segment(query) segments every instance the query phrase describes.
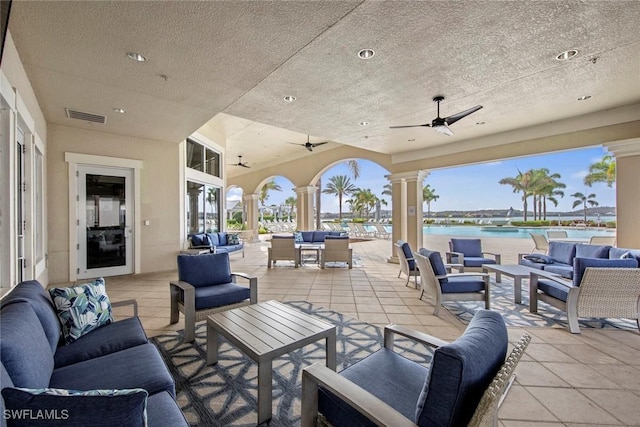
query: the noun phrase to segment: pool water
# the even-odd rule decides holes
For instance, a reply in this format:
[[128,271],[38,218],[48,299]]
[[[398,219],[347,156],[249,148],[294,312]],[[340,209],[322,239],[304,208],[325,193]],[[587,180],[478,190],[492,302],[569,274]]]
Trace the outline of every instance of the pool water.
[[[615,235],[615,229],[593,229],[587,228],[555,227],[533,227],[529,228],[519,227],[511,227],[507,228],[495,227],[469,226],[457,226],[453,225],[449,226],[441,225],[425,225],[422,232],[426,235],[441,235],[471,237],[493,237],[530,239],[530,233],[546,235],[548,230],[559,230],[566,231],[569,238],[589,238],[592,236],[611,236]],[[371,231],[375,231],[375,227],[366,225],[365,228]],[[391,226],[385,225],[387,231],[391,232]]]

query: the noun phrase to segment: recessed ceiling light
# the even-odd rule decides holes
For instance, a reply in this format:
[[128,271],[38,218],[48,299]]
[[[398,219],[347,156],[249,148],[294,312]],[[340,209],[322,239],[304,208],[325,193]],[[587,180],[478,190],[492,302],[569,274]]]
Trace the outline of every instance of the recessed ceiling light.
[[556,56],[556,59],[561,61],[566,60],[568,60],[574,57],[578,54],[578,51],[574,49],[570,49],[572,50],[568,50],[561,53]]
[[369,122],[365,121],[363,121],[358,124],[361,126],[365,126],[369,125]]
[[358,57],[365,60],[370,59],[375,55],[375,51],[372,49],[363,49],[358,52]]
[[126,110],[121,108],[113,108],[113,111],[120,114],[125,114],[126,112]]
[[294,102],[296,99],[296,97],[294,96],[286,96],[283,98],[285,102]]
[[592,97],[589,95],[586,95],[582,96],[576,99],[579,101],[590,99]]
[[131,59],[135,61],[142,62],[146,61],[147,59],[146,57],[138,53],[134,52],[129,52],[125,55],[130,59]]
[[415,139],[411,138],[413,139],[408,139],[408,142],[415,142]]
[[477,124],[475,125],[483,125],[487,123],[484,121],[480,121],[475,123]]

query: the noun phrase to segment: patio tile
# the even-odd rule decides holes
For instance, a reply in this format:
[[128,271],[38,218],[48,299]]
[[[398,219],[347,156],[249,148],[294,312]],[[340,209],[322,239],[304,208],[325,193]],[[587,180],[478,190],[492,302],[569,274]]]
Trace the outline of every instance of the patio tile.
[[516,370],[517,376],[517,382],[522,385],[529,386],[565,387],[570,385],[540,363],[531,361],[530,362],[521,360],[517,366]]
[[547,408],[554,415],[561,421],[567,423],[587,423],[604,425],[609,424],[614,425],[619,424],[617,420],[595,403],[577,390],[569,388],[532,387],[527,390]]
[[551,421],[560,421],[553,414],[529,393],[527,389],[517,385],[513,385],[510,390],[499,412],[501,420],[505,422],[509,421],[526,420]]
[[594,401],[607,410],[613,416],[626,425],[637,425],[640,421],[640,397],[632,392],[622,390],[596,389],[581,389],[580,391]]
[[573,358],[562,352],[555,347],[549,344],[542,344],[537,342],[535,343],[530,343],[526,351],[530,356],[539,361],[560,362],[577,362]]
[[573,387],[578,387],[589,388],[587,387],[613,389],[617,388],[617,384],[603,375],[599,374],[596,369],[589,365],[570,363],[557,363],[545,362],[541,364]]

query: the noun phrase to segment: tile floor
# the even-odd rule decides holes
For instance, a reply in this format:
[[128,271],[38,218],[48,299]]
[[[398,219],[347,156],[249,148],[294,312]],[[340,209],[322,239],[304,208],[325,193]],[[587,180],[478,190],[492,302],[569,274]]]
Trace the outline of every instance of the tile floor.
[[[509,328],[510,341],[516,341],[524,330],[534,337],[517,369],[517,379],[500,411],[500,426],[575,426],[640,425],[640,333],[631,331],[583,329],[581,335],[572,335],[566,329],[546,328]],[[390,240],[353,243],[354,253],[363,266],[352,268],[327,268],[323,270],[313,263],[296,269],[286,262],[279,262],[275,268],[266,269],[267,242],[248,244],[244,258],[239,254],[231,255],[232,269],[259,277],[259,301],[272,300],[286,301],[306,300],[380,326],[393,322],[414,328],[446,340],[453,340],[463,332],[464,326],[446,310],[441,310],[439,318],[432,315],[433,305],[428,301],[419,300],[419,290],[404,285],[406,280],[397,278],[398,266],[386,262],[392,250]],[[176,271],[107,278],[107,290],[113,301],[135,298],[139,305],[139,315],[149,336],[183,328],[182,317],[178,324],[169,325],[169,281],[177,278]],[[487,239],[486,250],[503,252],[504,263],[514,262],[518,251],[529,252],[531,242],[515,239]],[[446,237],[429,237],[424,245],[444,252]]]

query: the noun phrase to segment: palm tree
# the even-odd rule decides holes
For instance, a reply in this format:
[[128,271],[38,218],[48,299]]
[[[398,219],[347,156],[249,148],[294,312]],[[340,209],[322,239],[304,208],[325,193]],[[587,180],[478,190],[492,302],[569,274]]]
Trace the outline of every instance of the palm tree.
[[[317,209],[316,222],[316,227],[318,230],[321,229],[321,220],[320,216],[321,210],[321,193],[323,192],[322,187],[321,178],[319,178],[316,184],[317,189],[316,196],[316,205]],[[347,162],[355,181],[360,175],[360,166],[357,160],[352,159]],[[341,211],[341,205],[340,207],[340,213]]]
[[383,195],[392,196],[392,184],[388,183],[383,186],[382,196]]
[[326,188],[321,192],[327,194],[337,195],[339,202],[339,219],[342,220],[342,206],[343,196],[350,194],[357,189],[351,182],[349,178],[345,175],[339,175],[330,177]]
[[528,221],[527,220],[527,214],[528,204],[527,200],[531,190],[531,170],[525,173],[519,172],[517,176],[512,178],[504,178],[499,181],[500,184],[505,185],[511,185],[513,188],[513,192],[516,193],[522,192],[524,222]]
[[371,211],[381,199],[380,199],[369,189],[364,189],[356,188],[351,194],[351,198],[346,202],[350,205],[352,212],[357,213],[359,217],[364,218],[368,217]]
[[587,205],[592,206],[590,207],[595,207],[599,205],[597,201],[595,201],[596,195],[592,193],[593,194],[585,195],[579,191],[575,193],[570,196],[578,199],[573,202],[573,208],[576,208],[578,206],[583,205],[584,213],[584,221],[586,224],[587,218],[587,209],[588,209]]
[[[281,187],[276,183],[274,179],[272,179],[265,183],[260,190],[260,193],[258,199],[264,209],[265,203],[269,196],[268,194],[270,190],[277,191],[282,191]],[[260,214],[260,221],[263,222],[263,213],[261,209]]]
[[436,194],[435,195],[435,190],[428,184],[423,187],[423,201],[427,203],[428,213],[427,219],[428,218],[430,218],[430,203],[436,201],[440,196]]
[[[539,169],[531,170],[531,193],[534,198],[534,219],[542,219],[546,219],[546,203],[548,199],[557,206],[558,202],[555,196],[563,197],[565,193],[557,189],[566,187],[566,185],[556,180],[562,177],[558,173],[550,174],[549,169],[543,168]],[[537,212],[537,218],[536,217],[536,210]]]
[[[218,193],[218,189],[213,187],[209,187],[207,191],[207,197],[206,199],[209,204],[211,208],[210,214],[215,218],[216,217],[212,214],[215,212],[215,204],[217,201]],[[213,227],[209,230],[213,231]],[[206,222],[206,217],[205,219],[205,224]],[[216,226],[217,228],[217,223]]]
[[601,160],[590,165],[589,172],[584,179],[584,184],[590,187],[595,183],[600,182],[606,183],[608,187],[612,187],[612,186],[616,179],[616,160],[610,155],[604,155]]
[[289,207],[289,221],[291,221],[291,217],[292,217],[291,213],[295,211],[295,206],[296,208],[297,201],[296,197],[290,196],[284,202],[285,205]]

